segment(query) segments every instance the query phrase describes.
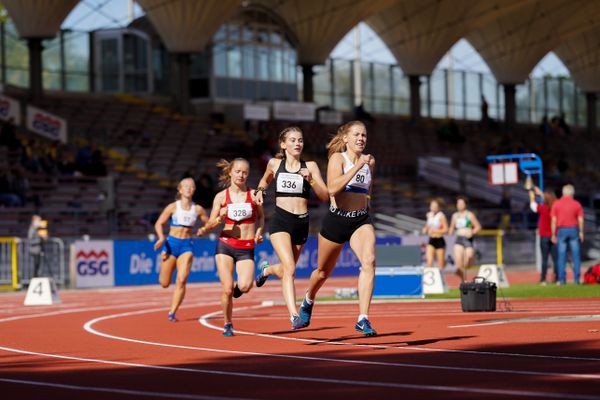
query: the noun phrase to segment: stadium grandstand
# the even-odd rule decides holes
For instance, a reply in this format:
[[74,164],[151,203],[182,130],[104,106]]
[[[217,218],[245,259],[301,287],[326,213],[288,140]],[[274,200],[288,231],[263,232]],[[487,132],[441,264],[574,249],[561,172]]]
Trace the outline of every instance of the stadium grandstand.
[[[426,213],[430,196],[442,196],[450,205],[457,194],[469,195],[486,228],[514,230],[534,237],[536,218],[528,209],[525,190],[493,188],[487,193],[470,188],[471,177],[479,182],[487,180],[487,154],[537,152],[544,160],[546,185],[556,188],[567,182],[573,183],[586,210],[587,229],[595,231],[598,173],[597,151],[598,23],[594,17],[600,7],[596,1],[528,0],[429,2],[407,0],[331,1],[182,1],[144,0],[128,3],[139,11],[121,23],[112,15],[110,26],[87,31],[61,27],[75,7],[101,15],[106,4],[71,1],[4,1],[5,12],[0,32],[1,54],[0,71],[3,93],[0,229],[3,236],[25,237],[31,214],[39,213],[49,221],[51,235],[68,242],[86,235],[93,238],[143,238],[152,233],[159,210],[172,199],[175,183],[183,176],[204,177],[206,193],[215,193],[216,160],[244,155],[252,161],[252,184],[257,182],[267,159],[276,152],[278,131],[291,124],[299,125],[305,133],[307,156],[326,166],[325,144],[340,122],[355,118],[366,120],[369,133],[369,151],[377,157],[377,191],[371,206],[382,218],[377,224],[379,235],[413,233]],[[352,59],[332,58],[332,50],[361,22],[366,24],[394,56],[395,64],[383,64],[358,56]],[[456,42],[465,38],[491,72],[478,72],[438,66]],[[549,51],[557,55],[571,76],[532,77],[531,71]],[[319,220],[327,205],[310,201]],[[437,167],[450,172],[445,181],[435,172]],[[267,198],[267,213],[272,212],[273,200]],[[407,224],[404,216],[418,220]],[[31,121],[37,114],[43,121]]]

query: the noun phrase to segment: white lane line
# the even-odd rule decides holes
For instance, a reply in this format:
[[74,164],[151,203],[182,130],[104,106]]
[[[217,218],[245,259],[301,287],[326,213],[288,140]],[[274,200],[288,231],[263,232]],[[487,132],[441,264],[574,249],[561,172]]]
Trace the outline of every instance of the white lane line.
[[[565,356],[543,355],[486,351],[468,350],[444,349],[437,348],[408,346],[392,346],[377,344],[376,345],[352,343],[333,341],[292,337],[254,332],[243,331],[235,329],[235,333],[284,340],[296,341],[321,344],[327,344],[345,346],[363,347],[379,349],[388,349],[407,350],[429,352],[437,352],[461,354],[484,355],[511,357],[536,358],[542,359],[563,360],[594,361],[600,361],[600,358]],[[199,322],[206,327],[220,331],[223,328],[212,324],[207,321],[222,312],[216,311],[200,317]]]
[[[87,332],[110,339],[123,341],[140,344],[181,349],[207,352],[276,358],[291,359],[297,359],[322,362],[393,367],[414,368],[443,370],[452,371],[507,374],[518,375],[551,376],[565,378],[585,379],[600,380],[600,375],[590,374],[578,374],[515,370],[450,366],[384,362],[358,360],[338,358],[331,358],[282,354],[264,353],[234,350],[229,350],[194,346],[180,345],[148,341],[113,335],[99,331],[93,327],[96,323],[107,320],[145,314],[157,311],[155,310],[141,310],[137,311],[99,317],[89,321],[84,324],[84,328]],[[252,309],[263,307],[259,305],[236,308],[235,312]],[[371,345],[368,347],[377,348],[381,348],[384,346]],[[348,343],[343,344],[352,345]]]
[[548,392],[478,388],[459,386],[427,385],[355,380],[296,376],[276,375],[225,371],[221,371],[193,368],[162,366],[106,360],[94,359],[35,352],[0,346],[0,350],[22,354],[84,362],[140,368],[144,368],[156,370],[193,373],[223,376],[231,376],[263,380],[268,379],[282,381],[294,381],[352,386],[359,386],[395,389],[405,389],[444,392],[473,393],[531,397],[553,399],[598,400],[598,396],[580,394]]
[[48,382],[1,378],[0,377],[0,382],[35,386],[48,387],[62,389],[91,392],[96,392],[127,395],[138,396],[154,397],[172,399],[207,400],[217,399],[218,400],[247,400],[246,398],[215,396],[208,396],[180,393],[147,391],[124,389],[103,387],[85,386],[80,386],[69,384],[61,384]]

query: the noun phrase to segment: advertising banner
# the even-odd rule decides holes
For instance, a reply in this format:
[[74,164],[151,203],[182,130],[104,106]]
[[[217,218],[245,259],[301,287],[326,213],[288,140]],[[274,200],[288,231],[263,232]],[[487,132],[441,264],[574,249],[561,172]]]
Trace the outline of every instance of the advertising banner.
[[91,241],[76,241],[74,244],[76,288],[82,288],[107,287],[114,286],[115,276],[113,246],[113,241],[107,240],[95,240]]
[[[144,240],[116,240],[114,244],[115,258],[115,277],[114,282],[115,286],[157,284],[160,268],[160,253],[153,250],[153,242]],[[194,257],[188,282],[219,282],[214,255],[216,241],[201,239],[194,239]],[[317,264],[317,238],[309,238],[298,260],[296,274],[297,278],[308,278]],[[359,273],[360,263],[347,243],[341,253],[332,276],[353,276]],[[272,265],[280,262],[270,242],[268,240],[255,247],[255,259],[257,267],[264,259]],[[377,238],[377,244],[400,244],[400,238]],[[174,280],[177,273],[173,273]]]
[[33,132],[48,138],[61,141],[63,143],[67,143],[67,121],[64,119],[33,106],[27,106],[27,128]]

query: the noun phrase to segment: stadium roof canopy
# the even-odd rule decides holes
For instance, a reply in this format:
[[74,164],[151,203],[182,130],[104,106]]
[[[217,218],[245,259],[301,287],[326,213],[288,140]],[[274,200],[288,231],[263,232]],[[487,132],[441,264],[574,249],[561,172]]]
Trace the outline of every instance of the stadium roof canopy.
[[[481,55],[500,83],[519,83],[525,80],[532,69],[548,52],[555,51],[569,69],[576,83],[587,91],[597,91],[600,86],[600,59],[598,55],[600,1],[588,0],[302,0],[137,0],[161,36],[167,48],[173,52],[196,52],[201,50],[220,26],[245,6],[260,5],[281,18],[297,40],[299,64],[322,64],[339,41],[360,21],[366,21],[384,41],[405,73],[412,75],[426,75],[431,73],[441,58],[460,38],[465,37]],[[52,38],[58,31],[63,20],[78,2],[77,0],[4,0],[3,3],[23,38]]]

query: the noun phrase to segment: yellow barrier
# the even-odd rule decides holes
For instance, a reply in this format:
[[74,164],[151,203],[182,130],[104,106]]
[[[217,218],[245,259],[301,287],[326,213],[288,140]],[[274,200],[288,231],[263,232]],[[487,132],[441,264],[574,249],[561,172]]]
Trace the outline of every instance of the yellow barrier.
[[[0,269],[8,267],[7,270],[10,270],[11,277],[10,278],[10,284],[0,284],[0,290],[4,290],[11,289],[15,290],[19,289],[18,274],[17,249],[17,245],[18,239],[9,237],[0,237],[0,246],[5,245],[10,246],[10,250],[5,253],[4,249],[2,249],[2,254],[10,254],[10,266],[9,268],[8,264],[0,263]],[[2,277],[3,273],[8,271],[0,271],[0,277]]]
[[496,236],[496,257],[497,259],[496,264],[500,266],[503,265],[503,243],[502,238],[504,234],[504,231],[500,229],[482,229],[476,234],[482,236]]

